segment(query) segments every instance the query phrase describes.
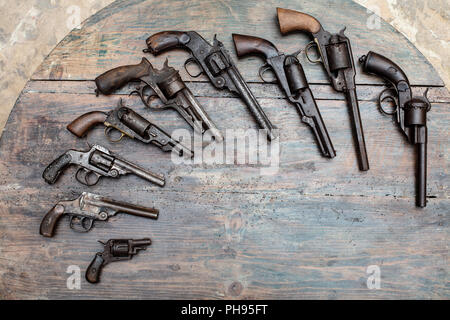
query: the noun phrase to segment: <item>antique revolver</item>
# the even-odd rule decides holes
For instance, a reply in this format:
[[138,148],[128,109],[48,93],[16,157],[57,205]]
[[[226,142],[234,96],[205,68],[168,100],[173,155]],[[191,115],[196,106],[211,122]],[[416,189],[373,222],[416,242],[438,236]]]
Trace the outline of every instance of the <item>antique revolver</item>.
[[95,220],[105,221],[110,217],[115,215],[119,212],[153,219],[157,219],[159,214],[159,210],[113,200],[91,193],[83,192],[79,197],[73,200],[59,201],[44,217],[40,226],[40,234],[46,237],[53,237],[57,222],[64,215],[70,216],[70,226],[74,231],[81,232],[88,232],[93,226]]
[[[287,9],[277,8],[278,19],[281,33],[286,34],[292,31],[305,31],[311,33],[315,41],[306,47],[305,53],[309,61],[313,62],[322,62],[328,76],[334,89],[339,92],[345,92],[347,101],[352,119],[352,125],[357,151],[359,165],[359,169],[363,171],[369,170],[369,165],[364,136],[363,129],[356,92],[355,79],[355,69],[350,42],[348,38],[344,35],[345,28],[341,30],[338,34],[332,34],[323,29],[319,21],[310,15],[292,10]],[[311,45],[316,45],[318,49],[321,59],[314,61],[308,56],[308,50]]]
[[[97,88],[97,92],[107,95],[120,88],[132,80],[139,80],[144,84],[131,93],[137,93],[140,97],[145,106],[153,109],[174,108],[185,120],[193,129],[202,134],[208,130],[210,134],[214,137],[216,141],[222,141],[223,137],[221,133],[192,93],[181,78],[178,71],[173,68],[168,66],[168,61],[166,60],[162,69],[157,71],[153,66],[146,58],[142,58],[141,64],[133,65],[127,65],[118,67],[108,71],[97,77],[95,81]],[[159,100],[160,104],[154,104],[155,100]]]
[[247,35],[233,34],[233,39],[238,57],[253,54],[261,55],[265,58],[266,64],[261,67],[259,73],[262,80],[266,82],[263,75],[267,70],[272,70],[289,101],[296,106],[301,116],[301,121],[309,125],[314,134],[321,151],[324,156],[332,158],[336,155],[335,151],[320,113],[307,81],[303,68],[295,55],[286,55],[278,51],[274,44],[267,40],[257,37]]
[[111,239],[104,243],[99,241],[104,247],[103,252],[98,252],[88,267],[85,276],[86,280],[91,283],[99,283],[102,268],[109,263],[122,260],[129,260],[141,250],[145,250],[151,244],[151,240],[148,237],[143,239]]
[[[108,113],[97,111],[93,111],[82,115],[70,123],[67,127],[69,131],[78,137],[83,137],[92,126],[101,123],[105,125],[105,134],[110,141],[114,142],[118,142],[125,136],[135,139],[148,144],[151,143],[159,147],[164,151],[175,151],[181,156],[185,155],[192,157],[194,153],[179,142],[171,138],[167,133],[132,110],[124,106],[120,99],[118,107]],[[121,135],[119,139],[114,139],[111,135],[114,130],[119,131]]]
[[[275,138],[274,127],[266,115],[251,91],[222,43],[215,36],[213,45],[210,44],[195,31],[164,31],[152,35],[146,41],[148,48],[143,52],[149,52],[155,55],[165,50],[180,47],[184,49],[188,49],[192,55],[185,63],[185,69],[191,76],[196,77],[203,73],[207,75],[213,85],[218,89],[226,89],[238,95],[246,104],[261,128],[265,129],[270,140]],[[187,69],[187,65],[192,62],[196,63],[203,71],[196,75],[191,75]]]
[[79,168],[75,176],[77,181],[88,186],[96,185],[101,176],[118,178],[122,175],[130,174],[134,174],[146,180],[154,183],[162,187],[165,183],[165,176],[148,171],[124,159],[119,158],[113,154],[107,149],[99,145],[95,145],[88,151],[84,152],[71,149],[67,151],[56,159],[44,170],[43,175],[44,180],[50,184],[54,184],[64,169],[73,164],[78,166]]
[[[431,105],[426,96],[428,89],[425,93],[423,97],[412,96],[411,86],[407,77],[403,70],[394,62],[383,56],[374,52],[370,52],[366,55],[362,56],[359,60],[365,72],[374,74],[387,80],[394,85],[394,89],[390,88],[384,90],[380,95],[378,100],[380,109],[384,114],[390,115],[394,115],[396,121],[411,144],[417,145],[418,158],[417,162],[416,205],[420,207],[426,207],[427,143],[427,137],[426,114],[431,109]],[[394,103],[395,107],[391,112],[383,109],[382,103],[389,100]]]

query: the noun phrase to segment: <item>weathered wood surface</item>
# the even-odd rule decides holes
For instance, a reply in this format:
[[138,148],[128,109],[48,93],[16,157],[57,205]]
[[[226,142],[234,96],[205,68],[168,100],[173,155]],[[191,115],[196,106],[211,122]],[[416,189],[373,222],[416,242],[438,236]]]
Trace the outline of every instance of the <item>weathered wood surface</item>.
[[[146,147],[130,139],[117,144],[108,143],[100,126],[83,139],[76,139],[64,128],[74,117],[92,110],[109,110],[116,105],[119,97],[126,98],[126,104],[170,131],[188,126],[174,111],[150,112],[142,107],[136,97],[125,97],[132,85],[109,97],[95,97],[93,78],[105,70],[120,64],[139,62],[146,35],[166,29],[195,29],[209,38],[216,32],[233,54],[230,32],[250,33],[271,39],[287,52],[295,51],[297,43],[307,44],[307,36],[295,35],[280,37],[275,19],[276,2],[210,1],[191,1],[188,8],[180,1],[117,1],[86,21],[81,29],[72,32],[47,58],[19,97],[0,141],[0,299],[32,298],[139,298],[151,299],[174,298],[228,299],[293,298],[450,298],[448,256],[449,233],[448,160],[449,95],[435,71],[411,44],[384,22],[378,31],[366,28],[366,10],[350,1],[302,1],[284,1],[284,7],[306,11],[318,17],[326,28],[334,31],[347,24],[355,56],[374,48],[385,53],[405,68],[418,94],[431,85],[429,96],[434,108],[428,115],[429,132],[428,169],[428,206],[424,209],[414,208],[414,153],[392,121],[377,110],[375,99],[384,86],[376,79],[358,74],[358,92],[371,168],[367,173],[358,172],[345,100],[327,85],[320,67],[304,64],[337,153],[333,161],[321,157],[309,129],[301,124],[296,110],[284,100],[278,86],[260,83],[256,76],[260,59],[239,60],[239,67],[270,118],[281,130],[279,172],[275,175],[261,175],[259,165],[174,165],[167,154],[152,146]],[[99,143],[149,169],[167,174],[167,186],[159,188],[130,175],[117,180],[102,179],[97,186],[88,189],[74,181],[75,168],[69,169],[54,186],[47,186],[41,177],[44,167],[67,148],[84,149],[87,143]],[[159,208],[162,214],[157,222],[119,214],[107,223],[97,223],[91,233],[78,234],[69,229],[67,220],[61,221],[54,239],[40,237],[38,230],[43,215],[60,199],[75,197],[87,190],[118,199]],[[96,241],[111,238],[149,236],[153,245],[129,262],[114,263],[107,266],[98,285],[90,285],[82,279],[81,290],[70,290],[66,288],[67,266],[78,265],[84,271],[100,246]],[[183,77],[220,129],[254,128],[255,124],[241,101],[224,92],[217,91],[202,79],[191,79],[183,72]],[[368,290],[366,269],[370,264],[381,267],[381,290]],[[158,67],[168,55],[171,65],[180,68],[187,55],[178,50],[152,60]]]

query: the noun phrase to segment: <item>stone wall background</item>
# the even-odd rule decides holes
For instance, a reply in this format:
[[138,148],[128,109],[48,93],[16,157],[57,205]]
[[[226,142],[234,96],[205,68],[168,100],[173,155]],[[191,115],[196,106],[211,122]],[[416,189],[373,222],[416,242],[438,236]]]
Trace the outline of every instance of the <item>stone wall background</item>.
[[[9,114],[19,94],[34,71],[48,54],[73,28],[77,28],[84,20],[112,2],[114,0],[0,0],[1,15],[0,24],[0,95],[1,99],[0,108],[0,130],[3,130]],[[450,0],[354,0],[368,9],[368,17],[372,11],[376,13],[402,33],[423,53],[436,69],[448,87],[450,83],[450,26],[449,22],[450,12]]]

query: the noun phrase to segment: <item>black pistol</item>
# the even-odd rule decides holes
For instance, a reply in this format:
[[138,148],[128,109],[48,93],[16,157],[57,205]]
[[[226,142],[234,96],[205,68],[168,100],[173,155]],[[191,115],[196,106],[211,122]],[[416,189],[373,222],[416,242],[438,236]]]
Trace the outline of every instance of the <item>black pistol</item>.
[[[307,32],[312,35],[314,42],[307,46],[305,52],[309,61],[314,62],[321,62],[323,65],[329,77],[331,84],[336,91],[345,93],[352,121],[352,126],[357,152],[359,167],[360,171],[365,171],[369,170],[369,165],[358,101],[356,93],[355,78],[356,72],[351,48],[350,41],[344,34],[345,28],[338,33],[332,34],[325,30],[317,19],[305,13],[287,9],[277,8],[277,14],[281,33],[284,34],[295,31]],[[314,61],[308,56],[308,48],[315,45],[317,46],[321,59]]]
[[262,66],[259,73],[262,80],[266,82],[263,75],[268,70],[272,70],[289,101],[296,106],[300,114],[302,122],[310,126],[314,134],[320,149],[323,156],[333,158],[336,154],[325,125],[315,100],[310,89],[302,67],[295,55],[286,55],[278,51],[274,44],[267,40],[257,37],[247,35],[233,34],[233,39],[238,57],[253,54],[261,55],[265,58],[266,64]]
[[214,86],[218,89],[226,89],[238,95],[247,105],[260,127],[267,131],[267,135],[270,140],[276,138],[274,130],[275,126],[271,123],[246,83],[229,54],[221,42],[214,37],[213,46],[209,43],[195,31],[164,31],[152,35],[146,40],[147,48],[144,52],[148,52],[156,55],[163,51],[176,48],[188,49],[192,55],[185,63],[185,68],[188,73],[186,66],[192,62],[197,64],[203,71],[199,74],[192,77],[198,76],[202,73],[206,74]]
[[[411,144],[417,145],[417,151],[418,155],[417,164],[417,175],[416,184],[417,188],[416,195],[416,206],[421,207],[426,207],[426,187],[427,165],[427,133],[426,118],[427,112],[431,109],[431,105],[426,96],[428,89],[425,93],[423,97],[412,95],[411,87],[408,79],[405,73],[399,66],[389,59],[381,55],[374,52],[370,52],[366,55],[362,56],[359,60],[362,65],[363,71],[372,74],[376,75],[390,82],[395,87],[386,89],[380,94],[378,101],[380,110],[385,114],[389,115],[393,115],[402,132],[403,132]],[[381,104],[386,101],[391,101],[396,107],[391,111],[385,110]]]
[[85,276],[86,280],[91,283],[98,283],[100,280],[100,276],[102,268],[109,263],[112,262],[124,260],[129,260],[141,250],[145,250],[151,244],[151,240],[148,237],[143,239],[111,239],[104,243],[99,241],[104,247],[103,252],[98,252],[88,267]]

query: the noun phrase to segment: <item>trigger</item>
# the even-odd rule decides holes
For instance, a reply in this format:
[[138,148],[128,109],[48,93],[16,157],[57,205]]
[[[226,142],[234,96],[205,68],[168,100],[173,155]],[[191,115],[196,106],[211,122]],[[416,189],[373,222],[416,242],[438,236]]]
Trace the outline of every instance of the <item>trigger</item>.
[[201,69],[197,74],[193,75],[189,72],[188,67],[189,64],[193,63],[198,66],[199,66],[197,62],[194,58],[191,57],[186,60],[184,64],[184,68],[187,74],[193,78],[196,78],[200,76],[203,72]]
[[[397,112],[398,108],[398,102],[396,96],[397,93],[395,89],[391,88],[387,88],[380,93],[378,100],[378,104],[381,111],[383,113],[387,115],[393,115]],[[389,102],[389,100],[392,104],[392,110],[386,110],[384,106],[383,108],[383,103],[385,102]]]
[[270,83],[275,81],[273,80],[267,80],[264,78],[264,74],[272,69],[270,65],[266,64],[262,66],[261,66],[259,70],[259,76],[262,81],[266,83]]

